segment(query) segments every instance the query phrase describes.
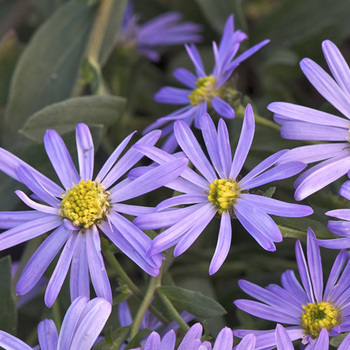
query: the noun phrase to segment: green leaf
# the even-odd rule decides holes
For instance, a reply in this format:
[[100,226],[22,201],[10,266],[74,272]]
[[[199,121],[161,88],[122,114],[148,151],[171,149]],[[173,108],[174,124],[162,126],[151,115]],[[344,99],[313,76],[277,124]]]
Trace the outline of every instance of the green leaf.
[[23,125],[28,116],[48,105],[67,99],[71,94],[76,83],[92,22],[94,18],[95,8],[78,2],[73,1],[64,5],[56,12],[37,30],[29,44],[24,51],[18,63],[12,80],[8,103],[4,118],[5,133],[4,141],[8,143],[13,140],[16,133]]
[[227,311],[217,302],[215,300],[200,293],[174,286],[161,286],[156,290],[168,298],[178,310],[185,310],[197,317],[207,318],[223,316]]
[[325,27],[337,26],[341,37],[348,37],[350,33],[348,22],[348,14],[350,10],[350,2],[347,0],[339,0],[335,6],[333,0],[323,0],[321,6],[319,0],[311,0],[307,1],[301,0],[288,0],[280,2],[276,10],[272,11],[260,21],[258,25],[252,30],[251,35],[256,41],[267,38],[271,40],[269,47],[289,47],[314,36]]
[[11,259],[9,255],[0,259],[0,277],[1,275],[0,284],[0,329],[9,333],[14,334],[16,330],[17,318],[17,314],[16,305],[12,291]]
[[294,218],[274,217],[274,220],[280,229],[283,237],[292,237],[298,239],[306,240],[307,230],[309,227],[312,228],[318,238],[324,239],[327,238],[333,238],[326,226],[318,221],[312,219],[306,218]]
[[123,18],[127,2],[127,0],[114,0],[106,30],[105,31],[104,39],[102,43],[101,50],[99,56],[99,63],[103,66],[106,61],[114,48],[115,48],[117,36],[118,36],[121,25]]
[[241,10],[240,1],[236,0],[226,1],[228,0],[215,0],[217,1],[209,0],[196,0],[197,5],[199,6],[208,21],[217,32],[222,33],[225,23],[230,14],[234,14],[235,25],[235,29],[242,28],[244,21]]
[[120,97],[104,95],[105,96],[87,96],[72,98],[65,101],[54,104],[44,108],[30,117],[24,125],[20,132],[29,138],[33,140],[41,142],[47,129],[54,129],[60,133],[66,133],[75,129],[76,124],[80,122],[99,125],[109,126],[113,124],[122,113],[124,109],[126,101]]

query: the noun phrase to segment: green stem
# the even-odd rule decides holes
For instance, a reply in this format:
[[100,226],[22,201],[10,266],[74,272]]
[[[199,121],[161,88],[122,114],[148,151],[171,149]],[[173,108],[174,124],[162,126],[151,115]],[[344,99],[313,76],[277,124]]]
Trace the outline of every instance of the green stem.
[[265,118],[262,117],[256,114],[255,115],[255,119],[256,123],[270,128],[278,132],[280,132],[280,126],[274,122]]
[[105,33],[110,16],[114,1],[115,0],[103,0],[99,6],[95,20],[90,37],[89,44],[87,51],[87,57],[93,62],[99,62],[99,56],[105,35]]
[[142,320],[143,319],[146,312],[149,308],[153,299],[156,290],[161,284],[162,271],[160,271],[159,275],[155,277],[151,277],[149,283],[148,287],[137,313],[131,326],[130,337],[131,340],[138,332],[140,328]]
[[167,309],[169,313],[172,317],[172,319],[176,321],[180,327],[183,332],[187,332],[189,329],[190,328],[187,323],[183,320],[181,316],[170,301],[164,294],[160,293],[158,293],[158,295],[161,300],[163,304]]
[[[107,242],[105,239],[101,239],[102,251],[104,256],[112,267],[113,267],[116,272],[121,280],[126,284],[129,289],[139,300],[143,300],[144,296],[142,292],[134,283],[129,277],[124,270],[117,260],[114,255],[110,250]],[[169,324],[169,320],[162,315],[153,305],[149,305],[149,310],[155,317],[164,324]]]

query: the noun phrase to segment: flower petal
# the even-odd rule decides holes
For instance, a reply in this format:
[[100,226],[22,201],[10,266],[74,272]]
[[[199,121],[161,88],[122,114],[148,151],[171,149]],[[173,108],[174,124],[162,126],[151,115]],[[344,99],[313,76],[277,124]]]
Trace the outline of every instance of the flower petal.
[[221,218],[217,244],[215,250],[213,257],[210,264],[209,270],[209,274],[211,275],[217,272],[224,262],[227,256],[230,249],[232,236],[232,231],[231,220],[230,216],[228,212],[223,212]]
[[314,295],[317,302],[321,302],[323,294],[323,275],[322,264],[319,247],[316,242],[316,238],[314,233],[311,228],[308,228],[307,239],[307,251],[308,263],[310,274],[311,280],[312,282]]
[[180,158],[170,162],[156,167],[129,183],[125,186],[121,188],[119,185],[118,190],[114,191],[111,188],[111,201],[112,203],[124,201],[133,198],[137,197],[141,195],[152,191],[158,188],[166,185],[177,178],[183,171],[187,167],[188,161],[184,158]]
[[294,347],[288,334],[284,327],[279,324],[277,324],[275,332],[277,348],[277,350],[294,350]]
[[173,75],[177,80],[185,85],[192,90],[196,88],[196,84],[197,78],[193,73],[184,68],[177,68],[173,73]]
[[103,298],[112,303],[112,295],[111,288],[101,252],[100,239],[98,231],[94,224],[90,229],[86,230],[86,245],[87,257],[91,279],[93,286],[97,296]]
[[26,265],[17,284],[16,288],[16,292],[20,295],[28,293],[38,282],[54,258],[58,253],[71,234],[72,233],[68,231],[61,225],[45,239],[45,240],[38,248],[32,256]]
[[308,58],[304,58],[300,63],[300,66],[306,76],[311,83],[323,97],[348,118],[350,118],[350,108],[348,98],[344,92],[340,88],[336,83],[320,66]]
[[134,132],[130,134],[125,138],[123,140],[117,147],[110,156],[104,164],[100,171],[99,172],[96,177],[96,179],[100,179],[101,183],[104,179],[107,174],[117,160],[120,155],[123,151],[136,131],[134,131]]
[[0,212],[0,229],[7,229],[16,227],[24,223],[43,218],[47,217],[47,214],[42,212],[32,211],[15,211],[13,212]]
[[332,159],[328,161],[324,161],[321,165],[314,167],[314,171],[311,172],[312,167],[307,175],[297,186],[295,193],[295,200],[301,200],[305,198],[326,186],[339,178],[349,171],[350,167],[350,157],[342,158]]
[[171,104],[176,105],[183,105],[188,104],[190,103],[189,96],[191,94],[191,90],[166,86],[166,87],[161,88],[154,96],[154,100],[159,103]]
[[36,175],[29,170],[27,168],[20,165],[17,169],[17,172],[20,179],[23,184],[24,184],[35,194],[43,201],[47,203],[53,207],[54,208],[58,208],[60,203],[60,200],[59,200],[53,195],[41,184],[40,179],[37,178]]
[[59,293],[68,271],[72,258],[74,250],[75,240],[76,242],[77,234],[72,233],[68,239],[63,249],[59,259],[53,273],[52,274],[47,287],[44,298],[47,307],[51,307],[55,301]]
[[315,303],[315,301],[309,273],[308,268],[308,267],[300,241],[299,240],[296,242],[295,251],[296,259],[298,267],[299,274],[304,288],[307,294],[309,301],[310,302]]
[[[144,156],[132,148],[131,147],[122,157],[110,170],[102,182],[102,183],[107,189],[113,184],[124,174],[140,160]],[[147,134],[140,139],[136,144],[142,144],[153,145],[157,142],[159,138],[161,133],[158,129]]]
[[99,227],[105,234],[121,251],[138,265],[142,269],[147,273],[152,276],[157,276],[159,273],[159,268],[156,268],[150,265],[147,260],[144,259],[139,253],[125,238],[121,232],[115,227],[111,228],[110,223],[104,222],[99,225]]
[[19,339],[12,335],[6,332],[0,330],[0,346],[4,347],[5,350],[34,350],[29,346]]
[[78,156],[80,174],[80,178],[85,181],[88,179],[91,180],[92,178],[94,166],[94,146],[91,134],[89,129],[87,125],[83,123],[79,123],[76,127],[76,140]]
[[90,286],[87,254],[86,243],[86,233],[78,232],[73,254],[70,273],[70,292],[71,300],[75,300],[78,296],[84,296],[90,299]]
[[253,140],[255,129],[255,123],[254,116],[252,108],[249,103],[246,108],[241,132],[240,136],[234,156],[232,164],[229,175],[232,179],[236,179],[242,169],[243,166],[250,149]]
[[69,349],[71,350],[90,349],[94,344],[96,340],[108,319],[111,312],[112,307],[110,303],[106,300],[102,298],[95,298],[87,303],[85,309],[88,309],[88,313],[86,310],[83,311],[83,317],[79,321],[79,323],[74,335]]
[[276,199],[258,195],[242,193],[241,198],[250,203],[256,206],[268,214],[279,216],[288,217],[301,217],[311,215],[313,212],[312,208],[308,206],[291,203],[287,203]]
[[43,217],[38,219],[27,222],[12,228],[0,234],[0,249],[3,250],[27,241],[51,230],[57,227],[62,223],[62,219],[57,216],[47,214]]
[[333,76],[343,91],[347,93],[348,99],[350,96],[350,72],[349,67],[341,53],[334,43],[329,40],[324,40],[322,46],[323,52]]
[[72,187],[73,183],[77,184],[80,180],[80,178],[67,148],[59,134],[54,130],[47,130],[44,139],[44,145],[48,156],[64,188],[68,188]]
[[62,350],[69,349],[77,328],[81,319],[81,315],[83,312],[85,307],[89,300],[85,297],[79,297],[73,300],[64,317],[62,324],[58,341],[58,345],[57,350]]
[[45,176],[20,159],[14,155],[4,149],[0,148],[0,170],[17,181],[21,181],[18,175],[17,170],[19,166],[27,168],[31,173],[35,174],[35,175],[49,192],[53,195],[57,197],[61,195],[62,191],[61,187]]
[[233,344],[233,336],[232,331],[230,328],[226,327],[224,327],[219,333],[217,337],[214,345],[213,350],[232,350]]
[[348,122],[345,118],[338,117],[332,114],[321,111],[315,109],[294,104],[290,103],[282,102],[273,102],[267,106],[270,111],[287,118],[287,120],[303,121],[308,123],[320,125],[333,126],[342,128],[346,128]]
[[230,141],[227,127],[225,123],[222,119],[219,120],[218,129],[218,142],[220,158],[223,167],[225,178],[229,179],[229,175],[232,162],[232,158]]
[[211,101],[211,102],[214,109],[220,116],[226,118],[231,119],[235,118],[235,112],[231,105],[222,99],[216,96],[215,95]]
[[50,319],[46,319],[38,324],[38,335],[40,347],[40,349],[45,350],[57,350],[58,333],[54,322]]
[[218,137],[216,129],[213,121],[209,114],[205,113],[202,117],[200,122],[201,124],[201,129],[204,141],[211,161],[220,177],[221,178],[225,177],[223,170],[223,166],[220,157],[218,142]]
[[58,207],[54,208],[50,206],[41,204],[36,202],[31,199],[23,192],[19,190],[18,190],[14,192],[16,193],[16,195],[28,206],[33,209],[40,212],[46,213],[46,214],[58,216]]
[[216,177],[215,173],[200,146],[194,135],[188,126],[188,125],[181,121],[177,121],[174,126],[174,130],[176,138],[180,146],[183,150],[186,155],[191,161],[201,174],[211,183]]

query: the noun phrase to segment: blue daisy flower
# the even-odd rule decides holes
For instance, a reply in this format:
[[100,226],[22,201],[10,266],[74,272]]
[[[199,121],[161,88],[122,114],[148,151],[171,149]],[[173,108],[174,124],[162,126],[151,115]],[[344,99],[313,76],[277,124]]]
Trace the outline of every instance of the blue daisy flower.
[[[120,157],[134,133],[124,139],[112,154],[95,177],[93,177],[94,163],[94,146],[89,128],[84,124],[78,124],[76,128],[76,138],[79,166],[78,172],[62,139],[55,130],[47,130],[44,139],[44,145],[48,156],[61,182],[61,187],[9,152],[0,148],[0,170],[26,186],[33,194],[31,198],[21,191],[15,191],[18,197],[33,210],[26,211],[0,212],[0,229],[7,229],[0,236],[0,250],[4,250],[46,233],[52,231],[35,252],[25,267],[16,287],[17,294],[24,295],[34,287],[59,251],[63,249],[45,292],[45,304],[51,308],[58,295],[70,267],[70,291],[72,300],[81,295],[89,297],[89,274],[97,296],[105,298],[112,302],[111,288],[101,253],[100,232],[104,233],[119,249],[151,276],[158,275],[163,257],[160,253],[150,257],[145,256],[152,240],[142,231],[121,214],[134,215],[150,212],[151,208],[129,205],[122,202],[151,191],[175,179],[186,166],[187,161],[183,158],[158,168],[133,182],[128,179],[121,180],[122,176],[132,168],[143,156],[132,148]],[[152,145],[158,140],[161,132],[155,131],[142,137],[137,143]]]

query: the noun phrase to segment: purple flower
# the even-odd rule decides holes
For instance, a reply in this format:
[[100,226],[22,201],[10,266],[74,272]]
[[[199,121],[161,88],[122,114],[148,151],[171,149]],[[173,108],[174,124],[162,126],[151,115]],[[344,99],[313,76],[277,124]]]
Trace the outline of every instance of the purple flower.
[[[330,231],[335,234],[343,238],[339,238],[324,240],[316,240],[320,246],[332,249],[346,249],[350,247],[350,209],[337,209],[326,212],[326,215],[337,218],[343,221],[335,220],[329,220],[327,225]],[[350,181],[346,181],[341,187],[339,193],[340,195],[349,200],[350,200]]]
[[[288,270],[282,274],[281,281],[283,287],[273,284],[263,288],[244,280],[239,281],[240,288],[252,297],[260,301],[244,300],[238,300],[234,302],[237,307],[255,316],[275,322],[291,325],[285,328],[291,340],[302,339],[302,343],[309,349],[324,349],[320,346],[325,343],[327,337],[350,331],[350,311],[349,307],[350,289],[350,264],[345,249],[339,253],[333,265],[325,287],[323,283],[323,272],[320,252],[313,231],[309,228],[307,238],[307,261],[304,255],[300,241],[296,241],[296,259],[302,284],[298,282],[292,270]],[[271,348],[277,345],[274,331],[234,330],[234,335],[241,338],[248,334],[252,333],[256,335],[257,349]],[[322,331],[323,328],[328,332]]]
[[[210,275],[214,273],[220,268],[227,256],[231,243],[232,230],[231,223],[231,218],[237,218],[254,239],[266,250],[272,251],[276,249],[274,243],[282,241],[282,236],[278,227],[269,215],[292,217],[298,217],[310,215],[313,211],[310,207],[296,204],[287,203],[267,197],[249,193],[249,190],[274,181],[284,179],[294,175],[304,169],[305,164],[298,162],[291,162],[272,167],[286,150],[273,154],[258,165],[240,180],[239,176],[249,151],[253,139],[255,127],[254,118],[252,107],[248,105],[245,112],[242,130],[235,154],[232,160],[229,135],[225,122],[220,119],[217,132],[213,122],[209,115],[204,115],[202,119],[202,133],[210,159],[208,160],[188,125],[182,121],[176,121],[174,129],[176,139],[183,151],[201,175],[190,169],[186,169],[177,180],[166,186],[184,194],[167,199],[158,205],[154,213],[139,216],[134,220],[135,224],[144,229],[157,229],[170,227],[154,238],[148,254],[157,254],[175,245],[174,255],[178,256],[187,250],[216,215],[220,218],[220,226],[217,245],[209,270]],[[155,162],[161,164],[177,158],[153,147],[141,146],[136,145],[135,148],[142,152]],[[184,205],[183,209],[175,207]]]
[[[15,191],[20,199],[33,210],[0,213],[0,228],[8,230],[0,235],[0,246],[3,250],[29,240],[45,233],[52,231],[32,256],[23,271],[15,289],[19,295],[25,294],[33,288],[63,246],[62,252],[47,287],[45,294],[45,304],[50,307],[55,301],[70,267],[70,291],[72,300],[81,295],[89,297],[89,274],[97,296],[105,298],[111,302],[112,298],[110,285],[101,253],[99,230],[103,232],[118,248],[150,275],[157,275],[163,258],[160,254],[147,258],[146,253],[151,243],[151,239],[121,214],[136,215],[149,212],[150,208],[140,207],[124,204],[122,202],[153,190],[176,178],[186,165],[186,159],[180,159],[158,168],[133,182],[128,179],[120,181],[121,177],[137,162],[141,159],[141,154],[132,148],[120,157],[133,134],[124,139],[109,158],[93,181],[94,149],[92,137],[86,124],[78,124],[76,128],[76,137],[79,166],[78,172],[62,139],[55,130],[48,130],[44,138],[44,143],[47,154],[63,186],[61,187],[6,150],[0,148],[0,170],[27,186],[33,193],[32,199],[21,191]],[[158,140],[160,132],[155,131],[144,136],[138,143],[152,145]]]
[[146,56],[153,61],[158,61],[161,57],[155,49],[164,46],[175,45],[202,41],[201,35],[199,34],[202,29],[201,25],[190,22],[181,22],[182,18],[181,14],[177,12],[167,12],[143,24],[138,24],[139,16],[133,14],[133,8],[132,3],[129,2],[125,11],[123,21],[119,35],[117,45],[125,47],[136,46],[138,52]]
[[233,16],[231,15],[227,20],[223,35],[219,46],[213,41],[213,52],[215,60],[215,64],[212,72],[208,75],[205,71],[200,55],[195,45],[185,46],[189,56],[195,67],[196,75],[186,69],[180,68],[174,71],[173,76],[180,82],[186,86],[186,89],[170,87],[165,87],[155,94],[155,102],[179,105],[185,105],[185,106],[169,115],[162,117],[145,129],[145,132],[163,127],[163,135],[170,135],[163,147],[163,149],[171,153],[175,150],[177,145],[173,133],[173,125],[175,120],[182,120],[190,126],[194,120],[195,127],[199,128],[200,117],[207,112],[208,107],[212,106],[217,113],[226,118],[234,118],[235,114],[234,110],[223,98],[226,83],[233,71],[239,64],[257,51],[263,46],[269,42],[269,40],[265,40],[249,49],[239,56],[235,58],[241,42],[247,38],[247,35],[239,30],[234,31]]
[[[111,312],[111,304],[103,298],[96,298],[90,301],[85,297],[78,297],[73,302],[68,309],[63,321],[59,336],[54,322],[50,319],[46,319],[38,324],[38,337],[41,350],[87,350],[91,349],[104,326]],[[17,338],[5,332],[0,331],[0,346],[7,350],[32,350],[32,348]]]
[[345,118],[310,108],[283,102],[276,102],[269,105],[268,109],[275,113],[274,120],[281,125],[281,136],[287,139],[317,141],[330,141],[330,143],[323,143],[298,147],[286,154],[280,161],[288,161],[295,160],[307,163],[320,162],[303,173],[295,182],[295,199],[301,200],[321,189],[350,171],[349,129],[350,109],[350,69],[336,46],[331,41],[327,40],[322,43],[322,48],[328,65],[334,79],[312,60],[305,58],[300,62],[301,69],[311,83],[323,97],[339,111]]
[[[233,344],[233,339],[232,330],[227,327],[223,328],[220,332],[212,349],[211,343],[207,341],[201,342],[201,338],[203,329],[202,325],[200,323],[196,323],[189,329],[179,346],[175,349],[180,350],[232,350]],[[172,329],[161,338],[159,334],[155,332],[151,333],[142,347],[135,348],[131,350],[174,350],[175,346],[176,336],[174,331]]]

